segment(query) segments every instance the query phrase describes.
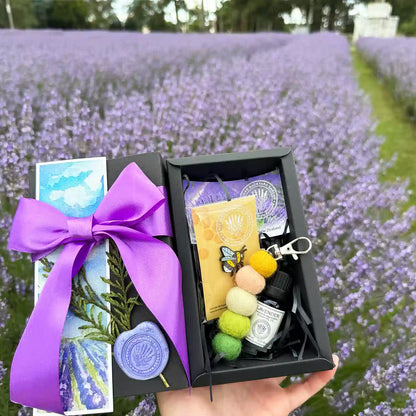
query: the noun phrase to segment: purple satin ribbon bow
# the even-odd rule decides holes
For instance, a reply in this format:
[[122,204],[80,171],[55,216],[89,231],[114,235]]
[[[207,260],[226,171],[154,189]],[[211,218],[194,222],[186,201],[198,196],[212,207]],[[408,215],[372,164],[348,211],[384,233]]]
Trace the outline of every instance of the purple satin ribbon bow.
[[104,239],[111,238],[116,243],[130,277],[142,300],[157,319],[172,341],[180,357],[189,381],[189,371],[183,305],[180,264],[172,248],[154,237],[162,235],[172,236],[168,206],[163,187],[159,188],[152,183],[135,163],[131,163],[121,173],[102,201],[93,215],[83,218],[67,217],[50,205],[33,199],[21,198],[12,225],[9,242],[10,249],[31,253],[33,261],[40,259],[63,245],[63,249],[47,279],[15,353],[11,369],[10,384],[10,396],[12,401],[28,406],[63,414],[59,385],[59,357],[61,336],[71,297],[72,279],[83,264],[93,246],[101,243]]

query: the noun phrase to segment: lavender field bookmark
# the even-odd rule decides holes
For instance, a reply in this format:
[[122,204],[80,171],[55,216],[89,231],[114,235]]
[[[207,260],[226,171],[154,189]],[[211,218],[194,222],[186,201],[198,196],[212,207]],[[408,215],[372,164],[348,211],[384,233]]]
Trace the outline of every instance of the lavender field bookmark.
[[[94,335],[94,325],[105,327],[110,324],[110,314],[92,304],[77,303],[74,294],[74,303],[68,312],[63,331],[60,350],[60,391],[66,415],[81,415],[112,412],[113,406],[111,345],[100,340]],[[53,206],[68,216],[77,217],[85,217],[93,214],[107,192],[106,158],[94,158],[36,164],[36,198]],[[104,293],[109,293],[110,287],[100,277],[109,279],[110,275],[105,253],[108,251],[108,239],[104,243],[92,249],[83,267],[75,278],[73,285],[92,296],[97,296],[109,311],[109,306],[100,296]],[[34,294],[36,303],[51,268],[59,255],[60,248],[35,264],[35,275]],[[54,414],[34,409],[34,416]]]

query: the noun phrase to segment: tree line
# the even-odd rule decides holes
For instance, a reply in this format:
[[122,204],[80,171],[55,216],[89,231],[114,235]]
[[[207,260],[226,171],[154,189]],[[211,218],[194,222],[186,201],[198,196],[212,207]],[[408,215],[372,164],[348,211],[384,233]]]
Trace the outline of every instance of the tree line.
[[[285,24],[284,17],[294,9],[299,8],[303,14],[305,23],[311,31],[324,30],[346,32],[352,31],[353,23],[350,11],[359,2],[369,3],[369,0],[220,0],[215,14],[209,13],[204,9],[204,0],[197,0],[195,7],[189,8],[184,0],[131,0],[126,21],[120,21],[114,10],[113,0],[0,0],[0,27],[5,28],[10,27],[10,17],[6,11],[9,3],[15,28],[103,29],[108,30],[124,30],[141,31],[145,28],[151,31],[203,32],[214,29],[218,32],[290,31],[290,24]],[[416,34],[416,0],[389,0],[393,7],[393,14],[399,16],[402,30],[408,34]],[[167,18],[167,9],[174,10],[174,17]]]

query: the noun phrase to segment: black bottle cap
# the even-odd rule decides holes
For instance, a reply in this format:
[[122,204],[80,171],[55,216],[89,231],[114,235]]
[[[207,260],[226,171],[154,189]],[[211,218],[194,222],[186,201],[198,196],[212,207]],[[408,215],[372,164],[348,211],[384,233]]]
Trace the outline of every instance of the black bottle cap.
[[290,300],[292,285],[292,279],[286,272],[278,271],[275,275],[268,279],[266,287],[263,292],[265,296],[280,303],[286,303]]

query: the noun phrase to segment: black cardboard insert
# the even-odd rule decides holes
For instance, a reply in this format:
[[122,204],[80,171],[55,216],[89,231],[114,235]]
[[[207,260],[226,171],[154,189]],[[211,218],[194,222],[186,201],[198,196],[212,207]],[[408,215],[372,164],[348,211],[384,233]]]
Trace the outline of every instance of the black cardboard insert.
[[[174,159],[167,159],[168,185],[171,213],[178,256],[181,262],[188,347],[192,385],[196,387],[209,385],[209,379],[206,363],[208,358],[204,352],[203,344],[210,341],[205,339],[206,332],[201,328],[204,324],[198,308],[198,272],[193,260],[192,250],[185,213],[185,206],[183,194],[182,178],[185,173],[192,180],[204,181],[209,175],[217,174],[225,181],[260,175],[279,168],[281,176],[290,228],[288,240],[303,236],[308,236],[295,169],[293,154],[290,148],[273,149],[241,153],[234,153]],[[312,348],[306,348],[303,359],[298,361],[291,353],[283,354],[270,361],[248,360],[250,359],[239,360],[237,368],[221,362],[211,368],[213,384],[218,384],[281,376],[300,374],[331,369],[334,366],[330,349],[328,333],[325,322],[312,252],[301,256],[295,264],[293,277],[300,288],[304,306],[312,321],[312,330],[319,348],[319,354]]]

